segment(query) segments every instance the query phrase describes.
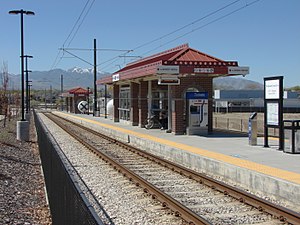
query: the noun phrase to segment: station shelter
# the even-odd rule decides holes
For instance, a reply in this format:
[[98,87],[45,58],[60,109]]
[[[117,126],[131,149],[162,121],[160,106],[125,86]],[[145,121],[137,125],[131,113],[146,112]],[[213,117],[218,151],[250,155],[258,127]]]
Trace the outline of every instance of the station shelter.
[[97,81],[97,85],[111,85],[113,90],[113,118],[114,122],[126,121],[133,126],[137,126],[144,127],[146,119],[155,113],[166,112],[167,120],[167,131],[177,135],[186,134],[196,134],[206,132],[212,132],[213,128],[213,108],[212,104],[213,88],[213,78],[224,76],[244,75],[249,73],[249,67],[239,67],[237,61],[225,61],[190,48],[188,43],[128,64],[123,68],[109,76],[103,78]]
[[88,90],[81,87],[76,87],[72,89],[71,89],[66,92],[62,93],[62,98],[63,96],[66,106],[66,111],[69,112],[77,114],[81,113],[78,108],[78,104],[82,101],[88,101],[88,98],[90,93]]

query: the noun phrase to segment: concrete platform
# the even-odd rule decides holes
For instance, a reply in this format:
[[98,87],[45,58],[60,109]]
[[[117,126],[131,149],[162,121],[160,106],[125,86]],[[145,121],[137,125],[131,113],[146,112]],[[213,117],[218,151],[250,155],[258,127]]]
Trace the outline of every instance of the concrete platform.
[[225,133],[214,133],[213,135],[199,136],[174,135],[158,129],[147,130],[136,126],[132,126],[121,122],[115,123],[110,119],[106,119],[103,117],[94,117],[91,115],[72,114],[59,112],[53,112],[60,115],[110,135],[117,139],[131,144],[144,150],[178,163],[199,172],[204,172],[209,175],[220,177],[221,180],[235,184],[256,193],[285,202],[294,208],[291,209],[300,212],[300,154],[288,154],[278,150],[278,140],[271,138],[269,139],[270,148],[263,148],[263,138],[258,138],[258,146],[248,146],[248,137],[244,135]]

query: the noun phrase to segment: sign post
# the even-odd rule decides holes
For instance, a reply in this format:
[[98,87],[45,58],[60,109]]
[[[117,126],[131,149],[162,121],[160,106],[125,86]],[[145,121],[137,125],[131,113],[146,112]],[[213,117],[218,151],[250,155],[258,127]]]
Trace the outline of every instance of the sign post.
[[278,76],[276,77],[270,77],[264,78],[264,110],[265,108],[264,117],[264,147],[269,147],[268,138],[268,128],[271,127],[275,128],[279,128],[279,150],[283,150],[284,148],[284,137],[283,114],[283,76]]

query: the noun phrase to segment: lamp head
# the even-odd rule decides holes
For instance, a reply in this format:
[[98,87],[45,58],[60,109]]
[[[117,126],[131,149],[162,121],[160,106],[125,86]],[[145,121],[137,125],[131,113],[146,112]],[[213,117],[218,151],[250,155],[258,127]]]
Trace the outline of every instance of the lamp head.
[[35,15],[35,13],[31,11],[25,11],[26,15]]
[[21,13],[21,11],[19,10],[13,10],[9,11],[9,14],[16,14],[14,15]]
[[31,11],[25,11],[22,9],[20,10],[13,10],[9,11],[9,14],[15,14],[13,15],[22,14],[31,15],[35,15],[35,13]]

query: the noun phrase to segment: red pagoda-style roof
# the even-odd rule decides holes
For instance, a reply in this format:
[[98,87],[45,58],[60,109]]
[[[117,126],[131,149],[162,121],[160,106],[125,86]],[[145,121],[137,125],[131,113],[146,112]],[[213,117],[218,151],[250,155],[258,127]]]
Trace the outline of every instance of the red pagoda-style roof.
[[[156,75],[160,67],[167,66],[179,66],[179,74],[208,74],[214,76],[214,77],[228,75],[231,68],[234,67],[238,68],[238,62],[234,61],[225,61],[201,52],[197,50],[190,48],[187,43],[183,45],[179,46],[157,54],[150,56],[126,65],[126,66],[108,77],[105,77],[97,81],[97,84],[110,84],[117,81],[121,81],[139,78],[147,76]],[[236,71],[231,75],[239,75]]]
[[85,89],[80,87],[76,87],[74,88],[69,90],[68,93],[73,94],[88,94],[88,90]]
[[88,92],[88,90],[81,87],[76,87],[72,89],[71,89],[66,92],[62,94],[62,96],[67,97],[71,95],[75,95],[84,94],[86,95],[91,93],[92,92]]

